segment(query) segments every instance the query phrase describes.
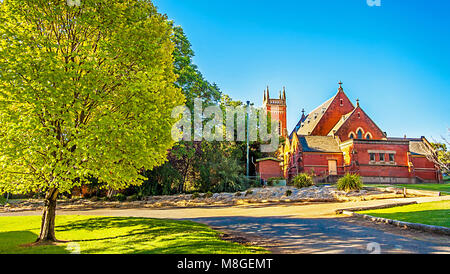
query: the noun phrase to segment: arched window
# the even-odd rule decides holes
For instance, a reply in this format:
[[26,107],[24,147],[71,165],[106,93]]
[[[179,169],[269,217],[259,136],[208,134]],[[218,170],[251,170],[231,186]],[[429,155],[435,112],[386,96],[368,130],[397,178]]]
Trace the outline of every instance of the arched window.
[[368,133],[370,132],[366,133],[366,139],[368,140],[372,139],[372,137],[370,133]]
[[354,137],[355,137],[353,133],[350,133],[349,137],[350,139],[354,139]]
[[363,133],[361,129],[360,128],[357,132],[358,139],[363,139]]

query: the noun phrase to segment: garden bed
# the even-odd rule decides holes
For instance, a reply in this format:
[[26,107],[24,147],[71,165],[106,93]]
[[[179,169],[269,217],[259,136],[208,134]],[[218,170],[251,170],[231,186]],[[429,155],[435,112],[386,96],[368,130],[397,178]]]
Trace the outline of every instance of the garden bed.
[[[153,208],[180,207],[182,208],[193,207],[229,206],[262,203],[294,203],[317,202],[336,202],[357,201],[378,199],[399,198],[404,197],[403,193],[389,190],[371,189],[372,188],[363,189],[357,192],[349,192],[339,191],[333,186],[314,186],[300,189],[290,186],[277,187],[253,188],[246,191],[234,193],[185,194],[166,196],[153,196],[137,201],[105,201],[97,198],[93,199],[74,199],[58,200],[57,209],[62,210],[80,210],[106,208]],[[43,201],[36,199],[29,199],[27,200],[15,201],[8,205],[0,207],[0,211],[7,212],[26,211],[41,210],[43,205]]]

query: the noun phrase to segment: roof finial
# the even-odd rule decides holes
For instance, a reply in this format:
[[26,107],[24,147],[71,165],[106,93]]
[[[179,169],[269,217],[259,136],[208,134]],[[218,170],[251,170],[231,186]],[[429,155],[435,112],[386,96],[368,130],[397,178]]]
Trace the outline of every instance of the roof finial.
[[343,84],[342,81],[339,81],[338,85],[339,83],[339,91],[342,91],[343,90],[342,85]]
[[304,107],[302,110],[302,115],[306,114],[305,113]]
[[357,107],[361,106],[360,105],[359,101],[360,102],[359,98],[358,97],[357,102]]

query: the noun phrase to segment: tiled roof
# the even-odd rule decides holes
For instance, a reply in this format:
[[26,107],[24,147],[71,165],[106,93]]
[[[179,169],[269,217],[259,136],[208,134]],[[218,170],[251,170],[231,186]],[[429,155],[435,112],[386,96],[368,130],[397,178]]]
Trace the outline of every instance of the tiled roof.
[[282,162],[282,160],[272,157],[268,157],[264,158],[261,158],[256,160],[256,162],[259,162],[269,160],[280,162]]
[[337,94],[315,109],[310,113],[307,116],[302,127],[301,125],[296,134],[301,135],[310,135],[330,105],[338,94],[337,92]]
[[301,127],[301,123],[302,123],[306,120],[308,116],[305,116],[303,113],[302,116],[297,124],[294,129],[289,136],[289,139],[292,140],[293,134],[297,132],[300,128]]
[[411,153],[411,154],[416,155],[425,155],[423,156],[431,155],[431,152],[427,145],[420,139],[416,139],[414,140],[409,142],[409,149]]
[[329,136],[299,136],[299,140],[301,145],[304,152],[341,152],[341,151],[337,142],[333,137]]

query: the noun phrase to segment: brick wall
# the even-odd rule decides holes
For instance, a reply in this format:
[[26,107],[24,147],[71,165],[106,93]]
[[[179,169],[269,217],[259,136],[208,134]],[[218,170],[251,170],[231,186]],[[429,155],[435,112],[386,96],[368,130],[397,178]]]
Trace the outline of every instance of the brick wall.
[[282,170],[280,166],[280,162],[273,160],[268,159],[270,160],[263,160],[257,163],[256,164],[256,169],[261,178],[262,179],[266,180],[273,177],[284,177],[282,173]]
[[[328,109],[319,122],[316,126],[311,135],[315,135],[326,136],[337,123],[341,119],[342,115],[344,115],[352,111],[354,107],[351,102],[348,98],[343,91],[340,91],[335,97],[333,101],[328,108]],[[342,99],[342,105],[340,104]]]
[[371,139],[380,140],[385,138],[384,134],[369,117],[360,107],[357,107],[350,117],[348,117],[345,123],[336,131],[335,135],[339,137],[342,142],[350,139],[348,134],[353,133],[356,140],[357,136],[357,132],[360,128],[363,134],[361,139],[366,139],[366,136],[369,132]]

